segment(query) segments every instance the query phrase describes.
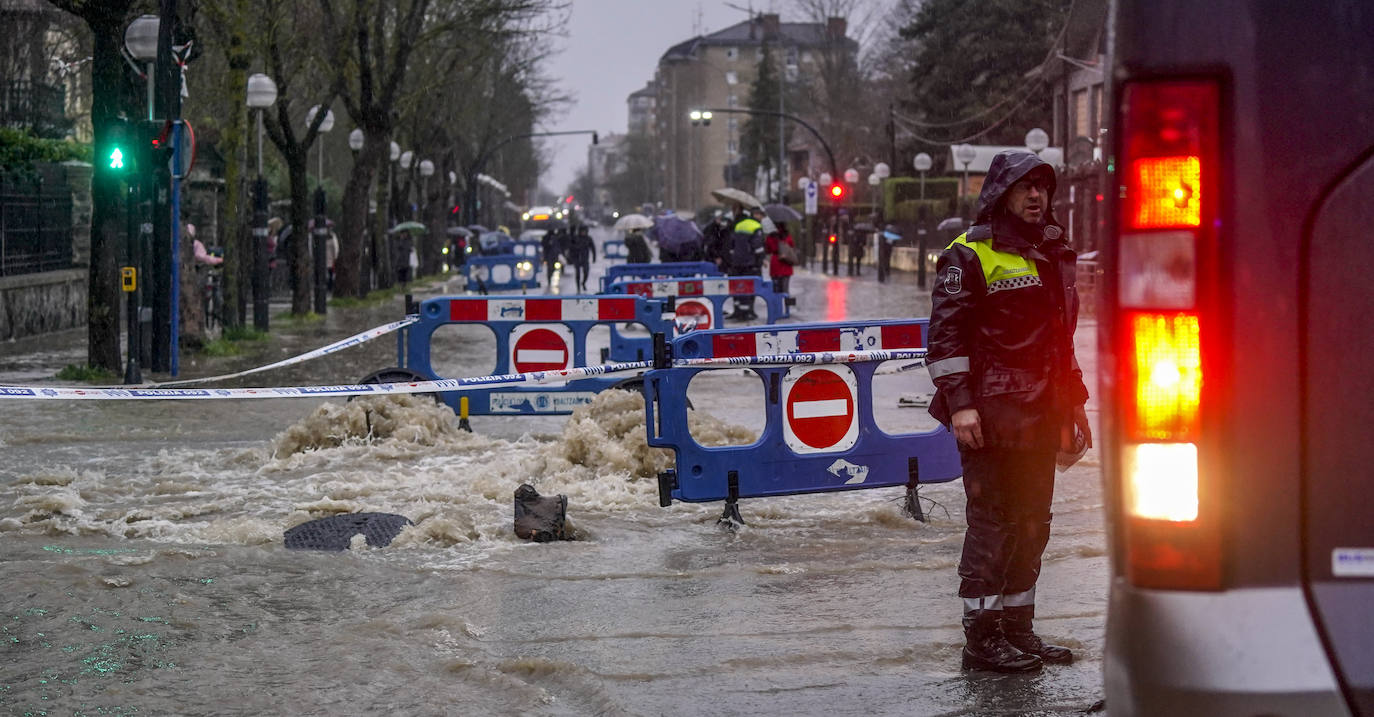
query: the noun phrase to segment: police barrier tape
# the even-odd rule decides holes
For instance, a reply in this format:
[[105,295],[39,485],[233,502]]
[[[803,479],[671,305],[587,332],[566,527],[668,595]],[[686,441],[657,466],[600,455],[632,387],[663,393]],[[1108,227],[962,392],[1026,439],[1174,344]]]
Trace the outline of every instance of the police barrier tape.
[[664,262],[662,263],[628,263],[608,267],[600,279],[601,293],[607,293],[612,283],[624,279],[651,279],[689,277],[722,276],[722,272],[713,262]]
[[[657,356],[658,366],[645,374],[646,428],[649,445],[674,450],[675,467],[659,476],[660,504],[666,506],[674,499],[690,502],[725,500],[732,505],[738,498],[783,495],[906,485],[911,492],[918,484],[952,480],[963,474],[955,440],[943,426],[924,432],[892,434],[879,428],[874,417],[873,377],[879,362],[924,356],[928,319],[912,319],[787,325],[786,329],[768,326],[694,332],[675,339]],[[744,446],[702,446],[693,439],[688,428],[688,387],[701,370],[731,365],[736,357],[758,374],[764,395],[765,428],[755,443]],[[864,356],[864,361],[788,361],[789,356]],[[804,365],[855,363],[818,369]],[[771,358],[765,362],[757,361],[761,354]]]
[[417,316],[408,316],[407,318],[368,330],[318,349],[270,364],[230,374],[173,381],[149,383],[145,385],[166,387],[194,383],[206,383],[236,378],[296,364],[335,353],[341,350],[355,346],[414,324],[419,320]]
[[[0,386],[0,399],[61,400],[197,400],[315,398],[334,396],[351,396],[470,392],[497,386],[538,385],[640,370],[654,366],[654,361],[636,361],[547,371],[399,383],[223,389],[161,388],[86,388],[30,386]],[[924,358],[925,351],[863,351],[857,352],[827,352],[765,356],[704,357],[675,360],[671,365],[690,368],[770,366],[785,364],[846,364]]]

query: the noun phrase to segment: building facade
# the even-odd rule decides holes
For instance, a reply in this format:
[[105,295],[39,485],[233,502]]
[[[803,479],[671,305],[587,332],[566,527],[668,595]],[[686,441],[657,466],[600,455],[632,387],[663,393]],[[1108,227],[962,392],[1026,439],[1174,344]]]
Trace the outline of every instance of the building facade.
[[[754,177],[743,177],[738,170],[741,156],[740,139],[747,114],[727,111],[747,109],[766,43],[782,71],[778,73],[783,97],[792,94],[787,87],[814,81],[821,63],[820,53],[837,51],[856,54],[858,44],[845,36],[847,25],[843,18],[831,18],[825,23],[783,23],[777,14],[763,14],[714,33],[695,37],[670,47],[660,58],[654,79],[654,138],[658,149],[660,173],[664,178],[663,201],[667,207],[689,211],[714,203],[710,191],[728,185],[755,191]],[[796,164],[806,153],[799,154],[795,146],[780,150],[788,164]],[[710,122],[691,120],[691,111],[717,109]],[[806,116],[806,108],[776,108],[791,115]],[[789,179],[793,174],[784,169],[782,176]]]

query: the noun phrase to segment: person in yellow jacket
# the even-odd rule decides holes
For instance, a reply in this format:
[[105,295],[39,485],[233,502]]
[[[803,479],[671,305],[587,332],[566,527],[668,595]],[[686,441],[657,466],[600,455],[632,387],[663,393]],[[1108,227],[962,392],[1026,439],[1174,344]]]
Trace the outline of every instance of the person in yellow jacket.
[[1050,535],[1051,507],[1057,452],[1076,453],[1092,442],[1084,407],[1088,395],[1072,346],[1079,304],[1074,283],[1076,258],[1050,208],[1057,180],[1052,167],[1031,152],[1010,150],[996,155],[980,195],[977,221],[942,252],[932,293],[927,368],[937,388],[929,413],[952,431],[959,443],[965,493],[967,527],[959,571],[966,645],[961,656],[963,668],[1010,672],[1034,672],[1044,663],[1067,663],[1073,659],[1069,649],[1046,643],[1031,630],[1042,554]]
[[[765,251],[764,210],[760,207],[753,207],[747,214],[741,211],[737,214],[738,218],[727,241],[724,256],[725,269],[728,275],[749,276],[760,276]],[[728,317],[735,320],[750,320],[758,318],[754,310],[755,297],[734,297],[734,312]]]

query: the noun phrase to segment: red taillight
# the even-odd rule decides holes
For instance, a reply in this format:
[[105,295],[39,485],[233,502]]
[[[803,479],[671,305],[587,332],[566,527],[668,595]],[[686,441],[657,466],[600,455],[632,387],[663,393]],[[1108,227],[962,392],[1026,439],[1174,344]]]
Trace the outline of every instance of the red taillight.
[[1214,285],[1216,239],[1211,223],[1216,214],[1220,96],[1219,84],[1209,79],[1126,82],[1122,95],[1118,263],[1117,290],[1114,300],[1122,374],[1117,384],[1116,419],[1121,431],[1117,459],[1127,577],[1136,586],[1164,589],[1219,589],[1222,571],[1216,490],[1206,471],[1204,419],[1208,408],[1208,378],[1204,367],[1217,364],[1216,347],[1208,339],[1216,321],[1199,287]]

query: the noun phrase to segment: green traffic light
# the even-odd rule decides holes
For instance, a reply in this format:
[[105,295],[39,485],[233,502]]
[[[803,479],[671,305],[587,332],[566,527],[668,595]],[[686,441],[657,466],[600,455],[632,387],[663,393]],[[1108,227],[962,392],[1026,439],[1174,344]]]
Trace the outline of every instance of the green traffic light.
[[109,167],[112,169],[124,169],[124,156],[121,150],[117,146],[111,153]]

